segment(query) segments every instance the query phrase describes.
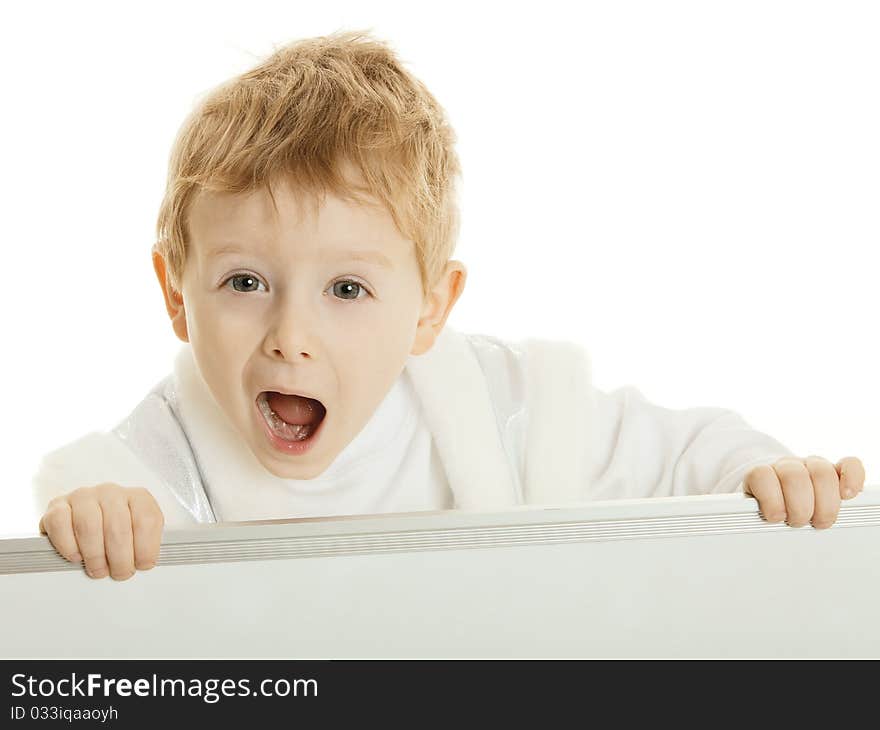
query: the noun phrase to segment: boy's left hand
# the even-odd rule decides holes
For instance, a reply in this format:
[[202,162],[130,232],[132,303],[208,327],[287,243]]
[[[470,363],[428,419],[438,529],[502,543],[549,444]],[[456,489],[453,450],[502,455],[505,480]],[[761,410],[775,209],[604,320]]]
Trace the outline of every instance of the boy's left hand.
[[852,498],[864,488],[865,472],[862,462],[857,457],[847,457],[834,464],[819,456],[810,456],[803,459],[788,457],[781,459],[770,465],[761,465],[753,468],[745,476],[743,482],[743,492],[757,498],[762,515],[770,522],[786,521],[792,527],[802,527],[810,521],[815,529],[828,528],[836,521],[842,499]]

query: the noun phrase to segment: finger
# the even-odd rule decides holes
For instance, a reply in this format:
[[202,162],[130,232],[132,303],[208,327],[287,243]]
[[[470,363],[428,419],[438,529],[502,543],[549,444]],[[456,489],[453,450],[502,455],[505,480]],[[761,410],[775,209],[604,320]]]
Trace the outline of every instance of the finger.
[[761,512],[766,520],[770,522],[780,522],[786,519],[786,513],[782,490],[776,473],[771,465],[762,465],[752,468],[744,479],[744,492],[753,495],[758,501]]
[[836,520],[839,512],[841,501],[839,479],[835,466],[826,459],[816,456],[809,456],[804,461],[813,485],[814,499],[814,508],[811,522],[815,529],[824,529],[830,527]]
[[46,522],[45,518],[52,508],[61,503],[65,503],[69,508],[69,503],[67,502],[66,495],[61,495],[55,497],[50,500],[47,506],[46,511],[40,520],[38,528],[41,534],[48,534],[46,527]]
[[164,525],[164,517],[154,497],[145,489],[132,489],[128,496],[128,503],[130,508],[134,542],[135,566],[138,570],[148,570],[155,566],[158,559],[161,544],[162,532]]
[[66,559],[72,562],[78,562],[82,560],[74,533],[72,521],[70,504],[65,500],[53,500],[40,521],[40,531],[46,533],[50,541],[59,553]]
[[835,467],[840,479],[841,498],[848,499],[855,496],[863,489],[865,480],[865,470],[861,461],[855,457],[846,457],[837,462]]
[[93,578],[102,578],[108,575],[108,571],[104,547],[103,526],[103,517],[100,505],[93,488],[83,488],[71,493],[68,498],[72,511],[73,530],[82,556],[85,563],[86,572]]
[[801,527],[806,525],[811,518],[814,510],[814,490],[810,475],[803,461],[799,459],[790,458],[777,461],[773,466],[781,485],[788,518],[787,523],[792,527]]
[[103,492],[100,502],[103,516],[103,527],[105,552],[111,577],[115,580],[125,580],[132,577],[136,571],[134,565],[134,553],[131,516],[128,505],[127,495],[117,487]]

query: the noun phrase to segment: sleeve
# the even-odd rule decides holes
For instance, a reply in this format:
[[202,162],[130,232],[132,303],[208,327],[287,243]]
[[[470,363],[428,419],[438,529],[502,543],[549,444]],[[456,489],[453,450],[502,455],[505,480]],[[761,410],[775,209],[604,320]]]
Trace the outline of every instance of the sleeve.
[[44,456],[41,461],[31,482],[32,494],[32,505],[35,511],[35,531],[51,499],[83,487],[89,487],[108,482],[127,487],[145,487],[155,497],[165,519],[165,528],[182,527],[197,523],[175,498],[163,481],[131,452],[120,440],[110,433],[93,432]]
[[754,466],[773,463],[780,458],[794,455],[786,446],[767,435],[754,429],[735,412],[724,408],[702,407],[678,410],[664,408],[650,402],[634,387],[629,386],[607,393],[594,388],[595,414],[591,452],[593,456],[590,471],[590,500],[715,494],[741,491],[743,477]]

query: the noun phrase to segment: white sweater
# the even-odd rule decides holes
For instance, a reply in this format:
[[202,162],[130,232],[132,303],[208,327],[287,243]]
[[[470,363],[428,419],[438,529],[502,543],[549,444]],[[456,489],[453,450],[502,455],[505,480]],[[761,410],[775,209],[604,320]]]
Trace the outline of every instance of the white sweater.
[[157,498],[168,528],[200,522],[253,520],[448,509],[494,510],[523,504],[564,505],[591,500],[731,492],[741,490],[743,475],[753,466],[793,454],[783,444],[752,428],[733,411],[719,408],[667,409],[650,403],[632,386],[607,394],[592,386],[587,354],[574,343],[529,339],[516,344],[485,335],[460,334],[447,325],[429,353],[408,359],[406,367],[364,428],[317,479],[308,480],[282,479],[266,471],[235,432],[203,381],[187,344],[181,347],[171,375],[158,384],[124,421],[109,432],[94,432],[45,456],[33,483],[35,506],[41,515],[52,496],[103,482],[146,487]]

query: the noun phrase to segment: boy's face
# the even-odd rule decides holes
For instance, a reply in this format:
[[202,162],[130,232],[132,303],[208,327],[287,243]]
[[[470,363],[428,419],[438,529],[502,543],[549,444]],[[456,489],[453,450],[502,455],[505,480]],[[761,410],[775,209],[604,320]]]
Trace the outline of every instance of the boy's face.
[[[277,216],[265,189],[251,194],[199,193],[189,210],[190,245],[179,295],[168,286],[162,256],[154,253],[154,264],[177,335],[192,346],[197,365],[217,402],[265,468],[280,478],[310,479],[322,474],[340,452],[359,434],[404,368],[407,357],[428,351],[462,290],[467,271],[458,261],[450,261],[443,278],[423,299],[414,243],[401,235],[386,208],[362,206],[328,194],[316,217],[288,184],[272,187],[278,209]],[[327,412],[312,445],[302,453],[292,453],[272,443],[257,401],[263,390],[307,394],[321,401]]]

